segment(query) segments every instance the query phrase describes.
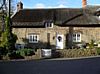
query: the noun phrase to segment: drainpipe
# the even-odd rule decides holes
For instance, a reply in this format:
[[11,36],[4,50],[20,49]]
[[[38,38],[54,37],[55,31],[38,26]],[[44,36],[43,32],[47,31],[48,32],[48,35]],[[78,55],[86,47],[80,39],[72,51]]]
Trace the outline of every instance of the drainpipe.
[[71,48],[72,48],[73,44],[73,27],[69,27],[69,31],[68,40],[68,47]]

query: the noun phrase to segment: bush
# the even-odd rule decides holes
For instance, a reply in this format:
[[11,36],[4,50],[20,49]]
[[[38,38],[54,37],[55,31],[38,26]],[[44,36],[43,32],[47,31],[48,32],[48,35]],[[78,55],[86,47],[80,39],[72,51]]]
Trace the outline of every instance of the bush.
[[24,57],[20,55],[20,52],[19,51],[15,51],[11,53],[8,53],[9,58],[12,59],[24,59]]
[[17,50],[16,53],[16,54],[20,54],[22,56],[30,56],[34,54],[34,51],[31,49],[19,49],[21,50]]
[[2,56],[0,54],[0,60],[2,60]]
[[7,50],[6,52],[5,49],[6,48],[0,47],[0,55],[2,55],[2,56],[7,54]]
[[2,58],[2,52],[3,48],[1,46],[0,48],[0,61]]
[[96,41],[92,40],[91,41],[88,46],[89,46],[90,49],[94,48],[94,44],[95,42]]
[[[34,54],[34,53],[32,49],[22,49],[18,50],[15,51],[15,49],[13,52],[9,52],[5,55],[2,55],[5,57],[4,60],[7,59],[5,60],[14,59],[24,59],[26,55],[27,56],[30,56]],[[1,55],[0,58],[1,60]]]
[[9,24],[12,24],[8,22],[10,21],[9,17],[6,17],[5,26],[5,31],[3,32],[1,36],[2,36],[1,39],[0,46],[6,49],[4,49],[7,53],[7,55],[10,51],[11,52],[15,49],[15,45],[17,38],[18,37],[14,34],[12,32],[11,28]]
[[100,56],[100,48],[96,48],[98,56],[99,54]]
[[88,56],[92,56],[97,55],[96,49],[67,49],[63,50],[57,50],[57,52],[59,52],[60,57],[65,58],[70,58],[79,57]]
[[1,46],[0,48],[0,55],[2,55],[2,52],[3,48]]

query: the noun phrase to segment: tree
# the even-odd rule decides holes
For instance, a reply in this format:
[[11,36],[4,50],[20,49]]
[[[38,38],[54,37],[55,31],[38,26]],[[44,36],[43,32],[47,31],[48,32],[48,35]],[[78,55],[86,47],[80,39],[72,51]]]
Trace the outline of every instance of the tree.
[[9,31],[11,31],[9,24],[9,17],[6,17],[6,26],[5,30],[2,34],[2,40],[0,46],[4,48],[4,49],[8,52],[6,53],[11,52],[15,49],[15,45],[17,38],[17,36]]
[[2,38],[1,41],[0,46],[4,48],[7,53],[11,52],[15,49],[15,45],[17,38],[17,36],[16,35],[12,33],[11,23],[10,16],[10,6],[11,8],[10,4],[10,0],[9,1],[9,7],[8,5],[9,9],[8,7],[9,10],[7,11],[7,15],[5,19],[5,30],[2,34]]
[[[6,6],[6,8],[8,7],[8,2],[9,2],[9,0],[0,0],[0,8]],[[15,1],[13,0],[10,1],[11,2],[11,12],[14,12],[15,9]],[[1,9],[0,10],[1,10]],[[7,10],[7,9],[6,9]]]
[[3,3],[5,0],[0,0],[0,7],[1,7]]
[[[2,30],[3,31],[5,26],[4,22],[5,24],[4,20],[6,15],[7,17],[7,14],[9,10],[9,0],[0,0],[0,21],[3,21],[1,22],[3,23],[0,22],[0,35]],[[11,11],[10,14],[12,15],[15,9],[15,7],[14,2],[15,4],[14,0],[10,0],[10,8],[11,6],[10,11]]]

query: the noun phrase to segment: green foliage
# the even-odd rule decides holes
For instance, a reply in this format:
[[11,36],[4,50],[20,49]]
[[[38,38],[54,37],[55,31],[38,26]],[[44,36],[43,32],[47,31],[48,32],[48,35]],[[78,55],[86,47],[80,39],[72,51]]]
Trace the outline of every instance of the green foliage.
[[15,49],[15,45],[17,38],[17,36],[11,32],[11,27],[10,29],[9,21],[10,21],[8,17],[6,19],[6,26],[5,30],[2,34],[2,39],[1,40],[0,47],[2,47],[6,50],[4,51],[7,51],[7,53],[13,51]]
[[94,48],[94,42],[96,41],[92,40],[91,41],[89,44],[89,48]]
[[13,52],[7,53],[8,57],[11,59],[24,59],[24,57],[20,55],[20,52],[16,51],[18,52],[15,51]]
[[100,56],[100,48],[96,48],[98,56],[99,54]]
[[31,49],[19,49],[21,50],[17,50],[12,52],[7,53],[7,56],[11,59],[24,59],[26,55],[27,56],[30,56],[34,54],[33,50]]
[[21,50],[17,50],[16,53],[16,54],[20,54],[22,56],[29,56],[33,54],[35,52],[31,49],[19,49]]

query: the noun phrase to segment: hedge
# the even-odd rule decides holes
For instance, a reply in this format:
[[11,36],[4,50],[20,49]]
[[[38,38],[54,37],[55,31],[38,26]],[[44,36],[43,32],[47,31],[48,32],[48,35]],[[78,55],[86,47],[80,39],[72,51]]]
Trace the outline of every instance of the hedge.
[[64,49],[62,50],[56,50],[58,51],[55,51],[59,53],[59,57],[64,58],[68,58],[81,57],[90,56],[94,56],[98,55],[96,49]]

